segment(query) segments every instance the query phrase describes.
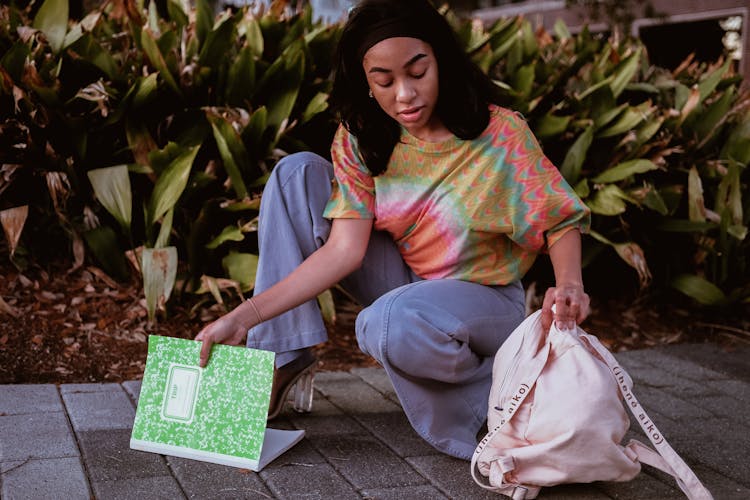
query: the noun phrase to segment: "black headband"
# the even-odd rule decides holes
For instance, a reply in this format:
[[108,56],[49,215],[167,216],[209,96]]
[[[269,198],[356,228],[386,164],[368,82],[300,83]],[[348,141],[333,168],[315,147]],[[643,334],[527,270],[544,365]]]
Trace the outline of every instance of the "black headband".
[[420,27],[421,23],[412,18],[402,17],[399,18],[385,19],[374,24],[372,28],[363,38],[357,50],[357,54],[360,61],[362,60],[366,52],[374,45],[386,39],[396,37],[404,37],[415,38],[426,41],[424,32]]

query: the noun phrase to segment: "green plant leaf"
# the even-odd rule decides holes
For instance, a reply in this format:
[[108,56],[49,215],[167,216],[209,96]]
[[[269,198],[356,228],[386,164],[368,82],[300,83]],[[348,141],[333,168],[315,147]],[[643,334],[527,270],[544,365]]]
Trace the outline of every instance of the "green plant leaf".
[[34,18],[33,27],[43,32],[49,43],[51,49],[56,55],[62,49],[66,33],[69,16],[69,5],[68,0],[45,0]]
[[669,211],[667,206],[664,200],[657,189],[651,184],[646,184],[646,194],[642,202],[646,206],[664,216],[668,215]]
[[95,195],[104,208],[116,219],[125,230],[129,231],[132,219],[132,194],[127,165],[118,165],[118,166],[89,170],[87,175],[92,185]]
[[[30,51],[29,47],[25,43],[18,41],[12,45],[0,59],[0,64],[7,72],[11,79],[19,83],[23,77],[26,61]],[[9,88],[5,89],[8,94],[12,93],[12,82]],[[4,81],[0,77],[0,85],[6,86]]]
[[641,146],[651,139],[659,130],[664,122],[664,117],[659,117],[655,119],[648,120],[640,126],[636,132],[636,139],[633,148],[634,151],[638,150]]
[[199,65],[215,68],[224,63],[224,58],[229,54],[231,48],[234,43],[236,26],[238,20],[237,16],[223,17],[218,21],[218,25],[208,33],[199,53]]
[[688,200],[689,220],[693,222],[702,222],[706,220],[706,212],[704,203],[702,182],[699,174],[696,168],[694,166],[690,168],[688,176]]
[[268,114],[265,106],[261,106],[252,114],[249,122],[242,133],[242,138],[248,146],[249,152],[256,159],[264,159],[267,153],[267,147],[263,147],[264,137],[264,133],[267,127],[267,120]]
[[213,135],[220,153],[224,167],[231,181],[232,186],[238,198],[243,198],[247,196],[248,192],[243,178],[249,170],[249,158],[240,137],[229,122],[222,118],[214,115],[209,114],[208,117],[212,127]]
[[732,59],[728,57],[723,65],[703,77],[698,85],[699,93],[701,102],[713,92],[716,88],[729,68],[732,61]]
[[611,109],[609,109],[598,116],[595,117],[595,128],[598,129],[606,125],[623,112],[628,107],[628,103],[623,103],[623,104]]
[[579,94],[574,94],[575,97],[580,101],[599,90],[600,88],[605,87],[610,85],[614,78],[613,76],[610,76],[589,87],[585,90]]
[[128,118],[125,125],[125,132],[129,147],[134,158],[137,164],[144,166],[151,166],[151,153],[157,150],[157,144],[151,136],[144,123],[133,124]]
[[588,179],[584,178],[575,185],[574,190],[578,196],[582,199],[584,199],[588,197],[590,193],[590,189]]
[[261,58],[264,52],[264,40],[262,31],[259,24],[255,18],[245,16],[238,26],[238,33],[241,37],[244,35],[247,41],[247,47],[251,50],[253,55],[257,58]]
[[619,117],[617,121],[606,129],[598,133],[597,136],[603,138],[621,134],[630,131],[647,118],[653,112],[653,108],[650,102],[646,102],[636,107],[628,107]]
[[229,70],[229,77],[227,82],[226,97],[227,103],[234,106],[246,106],[254,92],[255,88],[256,69],[253,49],[248,46],[244,46],[240,51]]
[[158,87],[157,77],[158,79],[158,73],[153,73],[138,80],[138,87],[133,99],[133,103],[134,107],[139,108],[150,102],[155,97],[155,93]]
[[73,51],[84,60],[94,65],[107,75],[107,78],[114,79],[118,72],[118,68],[117,63],[110,53],[106,50],[89,34],[85,34],[74,44],[68,48]]
[[178,255],[176,247],[167,247],[163,248],[143,248],[141,268],[143,279],[144,291],[149,319],[153,322],[157,308],[163,308],[170,296],[175,282],[178,260]]
[[516,30],[513,30],[503,34],[501,38],[498,38],[498,44],[492,46],[494,47],[490,61],[490,66],[494,66],[497,62],[505,57],[514,47],[519,46],[521,43]]
[[147,214],[147,221],[149,226],[154,224],[158,220],[169,210],[173,208],[184,190],[190,174],[192,164],[196,156],[200,146],[185,149],[159,176],[155,185],[148,204]]
[[323,319],[328,324],[333,326],[336,322],[336,312],[335,305],[332,293],[330,289],[325,291],[318,295],[317,299]]
[[319,92],[310,100],[300,119],[300,124],[307,122],[316,115],[324,111],[328,108],[328,94],[323,92]]
[[259,86],[264,95],[268,95],[267,106],[268,113],[267,120],[267,126],[279,131],[282,122],[288,119],[293,108],[303,80],[305,63],[304,54],[299,44],[292,44],[271,66],[263,76],[262,81]]
[[244,235],[239,227],[235,225],[231,225],[224,228],[220,234],[209,243],[205,245],[206,248],[211,249],[215,249],[223,243],[227,241],[241,241],[244,239]]
[[624,162],[604,171],[592,179],[592,182],[599,184],[616,182],[627,178],[633,175],[659,169],[657,168],[659,167],[649,160],[643,159],[638,159]]
[[620,190],[617,186],[610,184],[601,189],[596,191],[593,197],[586,200],[587,205],[593,213],[608,216],[618,215],[626,211],[626,206],[625,200],[628,199],[627,195]]
[[159,20],[159,14],[157,10],[156,0],[149,0],[147,11],[147,28],[157,35],[160,31]]
[[84,239],[92,254],[106,273],[120,280],[124,280],[129,276],[128,265],[124,253],[118,244],[117,235],[111,227],[107,226],[101,226],[82,233]]
[[742,191],[741,170],[745,168],[735,161],[730,164],[720,182],[717,190],[715,204],[715,211],[720,214],[728,209],[728,215],[732,223],[741,225],[743,222],[743,208]]
[[214,15],[212,7],[208,0],[196,0],[195,5],[196,14],[195,28],[196,38],[198,42],[198,46],[201,48],[209,33],[210,33],[214,23]]
[[594,125],[589,125],[579,136],[567,152],[561,167],[561,172],[565,179],[571,184],[575,184],[578,180],[585,159],[590,146],[593,140],[594,130]]
[[533,59],[538,53],[539,49],[536,37],[529,21],[528,20],[524,20],[521,27],[521,41],[523,49],[523,56],[525,60]]
[[702,304],[711,306],[720,305],[726,302],[726,296],[723,291],[714,284],[704,278],[698,276],[687,274],[681,274],[674,278],[670,284],[673,288],[690,297]]
[[708,106],[704,112],[698,117],[692,127],[701,139],[705,141],[711,133],[715,133],[715,129],[721,120],[725,118],[735,98],[735,87],[731,86],[721,96],[721,97]]
[[547,138],[556,136],[564,132],[567,128],[571,121],[571,116],[557,116],[550,113],[547,113],[539,119],[534,130],[535,135],[540,138]]
[[610,86],[613,94],[616,99],[622,92],[635,75],[639,67],[642,50],[642,48],[638,47],[635,52],[622,61],[614,73],[614,77]]
[[738,224],[730,225],[727,229],[727,233],[738,240],[742,241],[746,238],[748,231],[748,227]]
[[189,21],[188,16],[183,7],[180,1],[176,0],[167,0],[167,11],[170,19],[176,23],[178,29],[181,29],[188,25]]
[[168,246],[169,238],[172,228],[173,223],[174,207],[173,209],[168,210],[161,222],[159,233],[156,241],[153,248],[163,248]]
[[255,285],[258,257],[257,255],[247,253],[231,252],[222,259],[222,266],[231,279],[240,283],[242,291],[252,290]]
[[535,62],[527,65],[523,66],[518,69],[513,77],[511,85],[521,99],[528,97],[531,93],[533,85],[535,73]]
[[141,45],[150,62],[170,88],[172,88],[178,95],[182,95],[180,90],[170,71],[154,37],[148,29],[144,29],[141,33]]
[[87,33],[93,31],[102,15],[101,11],[94,11],[85,16],[81,21],[72,26],[65,36],[63,43],[63,48],[67,48]]
[[745,112],[744,119],[733,129],[723,147],[720,154],[721,158],[726,160],[731,159],[739,163],[744,166],[750,165],[750,110]]
[[562,41],[566,40],[572,37],[572,36],[566,24],[562,19],[558,18],[555,22],[554,27],[554,31],[558,39]]

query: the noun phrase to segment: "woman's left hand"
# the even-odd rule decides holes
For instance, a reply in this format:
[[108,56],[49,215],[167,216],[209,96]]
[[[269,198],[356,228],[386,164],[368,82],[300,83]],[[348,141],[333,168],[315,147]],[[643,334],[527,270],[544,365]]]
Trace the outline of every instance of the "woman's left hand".
[[[579,284],[563,284],[548,289],[545,295],[542,308],[541,320],[544,331],[548,331],[552,324],[553,319],[556,323],[556,326],[561,329],[574,329],[576,324],[580,324],[589,314],[589,297],[585,292],[583,286]],[[552,308],[553,304],[555,308],[554,314]]]

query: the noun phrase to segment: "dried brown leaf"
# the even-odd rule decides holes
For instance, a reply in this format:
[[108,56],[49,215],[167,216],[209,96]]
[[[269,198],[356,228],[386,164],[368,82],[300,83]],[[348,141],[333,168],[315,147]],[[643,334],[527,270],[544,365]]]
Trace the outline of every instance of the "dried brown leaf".
[[29,205],[25,205],[0,211],[0,220],[8,243],[11,257],[13,256],[17,247],[20,237],[22,231],[28,216]]

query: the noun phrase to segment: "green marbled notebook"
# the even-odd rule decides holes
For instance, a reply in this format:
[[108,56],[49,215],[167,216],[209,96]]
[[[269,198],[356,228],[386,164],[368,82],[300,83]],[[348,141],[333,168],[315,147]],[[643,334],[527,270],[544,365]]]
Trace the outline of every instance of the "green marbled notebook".
[[147,361],[130,442],[130,448],[246,468],[257,471],[298,442],[305,435],[303,430],[290,431],[267,429],[266,422],[273,376],[274,352],[223,345],[213,345],[210,361],[205,368],[199,368],[198,363],[201,342],[153,335],[149,337]]

